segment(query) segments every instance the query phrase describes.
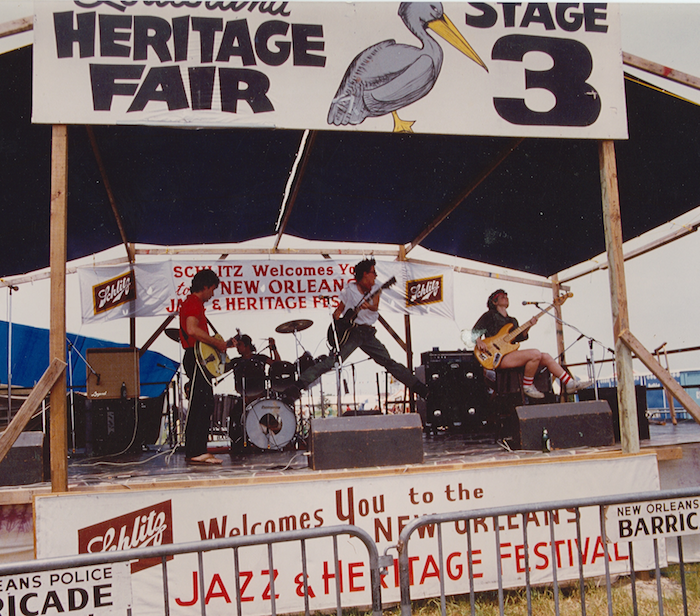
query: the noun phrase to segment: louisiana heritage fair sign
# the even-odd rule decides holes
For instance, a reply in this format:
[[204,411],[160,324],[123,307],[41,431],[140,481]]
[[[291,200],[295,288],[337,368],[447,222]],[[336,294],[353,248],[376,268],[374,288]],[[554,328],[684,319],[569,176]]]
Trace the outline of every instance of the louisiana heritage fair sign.
[[302,2],[79,0],[47,0],[35,3],[33,122],[59,124],[140,124],[197,127],[251,126],[302,129],[358,129],[368,131],[411,131],[420,133],[618,139],[627,137],[618,9],[606,3],[494,3]]

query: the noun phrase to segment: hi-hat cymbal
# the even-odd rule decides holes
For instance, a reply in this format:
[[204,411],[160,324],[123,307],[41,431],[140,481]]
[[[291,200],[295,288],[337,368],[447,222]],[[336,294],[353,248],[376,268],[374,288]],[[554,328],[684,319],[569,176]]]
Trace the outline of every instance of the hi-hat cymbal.
[[167,337],[179,343],[180,339],[179,329],[175,328],[166,328],[164,331]]
[[298,320],[294,320],[286,322],[276,327],[275,331],[278,333],[292,333],[304,330],[310,327],[313,323],[313,321],[306,319],[302,319]]

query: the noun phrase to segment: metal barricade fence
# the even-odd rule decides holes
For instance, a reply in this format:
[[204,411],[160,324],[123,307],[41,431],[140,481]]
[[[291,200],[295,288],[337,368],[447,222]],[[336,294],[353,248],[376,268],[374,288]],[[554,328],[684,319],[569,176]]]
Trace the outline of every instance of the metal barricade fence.
[[[246,546],[267,545],[267,552],[271,609],[272,616],[276,614],[273,544],[299,542],[300,546],[303,581],[304,614],[310,615],[306,546],[307,541],[318,538],[331,537],[333,541],[335,579],[339,580],[338,536],[345,535],[359,539],[367,548],[369,564],[372,607],[372,616],[382,616],[381,571],[394,562],[389,556],[379,556],[377,547],[370,535],[359,527],[349,524],[309,529],[286,531],[261,535],[253,535],[214,539],[176,544],[167,544],[156,547],[143,548],[59,557],[15,563],[0,564],[0,576],[18,575],[97,565],[156,558],[161,560],[163,599],[163,615],[169,616],[171,598],[169,593],[167,559],[175,555],[196,553],[198,557],[198,578],[201,615],[207,616],[204,585],[204,553],[222,550],[233,550],[233,565],[236,584],[236,614],[242,615],[240,579],[239,549]],[[340,585],[336,584],[336,612],[338,616],[342,614]]]
[[[500,616],[504,615],[504,586],[502,576],[502,546],[500,536],[501,524],[499,520],[511,516],[521,516],[523,536],[523,553],[527,614],[533,614],[528,539],[528,515],[544,513],[549,525],[552,572],[550,581],[555,615],[560,615],[559,592],[559,582],[557,578],[558,549],[555,533],[554,513],[563,510],[574,512],[576,529],[576,551],[578,571],[578,583],[582,616],[586,616],[586,596],[581,535],[581,509],[597,507],[601,538],[604,551],[604,572],[608,615],[613,616],[612,586],[605,520],[606,507],[638,503],[692,498],[700,496],[700,488],[692,488],[628,494],[605,497],[563,500],[520,506],[506,506],[450,513],[426,515],[411,521],[402,530],[397,547],[398,552],[401,616],[412,616],[409,541],[417,530],[431,526],[437,527],[438,555],[438,578],[440,586],[440,607],[442,616],[446,615],[446,594],[445,589],[446,571],[443,540],[443,524],[465,522],[466,547],[465,551],[469,585],[460,594],[469,595],[472,616],[476,614],[474,564],[472,540],[472,528],[477,520],[493,520],[495,538],[494,551],[496,557],[498,605]],[[660,537],[653,536],[653,552],[656,587],[659,615],[664,616],[658,541],[665,538],[662,519],[661,526],[652,531],[652,536],[658,529]],[[670,534],[677,538],[678,554],[684,614],[688,616],[688,601],[686,587],[686,570],[683,554],[682,535]],[[636,587],[633,542],[629,541],[629,556],[631,596],[634,616],[638,615],[638,599]],[[687,530],[700,531],[700,501],[696,500],[693,506],[697,511],[692,524],[688,515]],[[665,523],[669,525],[668,517]]]

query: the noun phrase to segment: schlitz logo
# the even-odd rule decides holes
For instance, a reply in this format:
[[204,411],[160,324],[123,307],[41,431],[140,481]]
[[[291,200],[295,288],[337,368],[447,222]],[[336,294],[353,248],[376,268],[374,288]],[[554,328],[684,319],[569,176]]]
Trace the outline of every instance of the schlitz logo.
[[[101,522],[97,524],[78,530],[79,553],[95,553],[111,551],[116,551],[155,546],[173,543],[171,501],[169,500],[143,509]],[[161,563],[161,558],[157,558],[139,560],[131,563],[131,572],[134,573]],[[170,556],[168,560],[174,558]]]
[[437,277],[407,281],[406,286],[407,306],[414,306],[430,304],[443,301],[443,276],[435,276]]
[[136,293],[135,272],[129,271],[124,274],[93,286],[93,294],[94,314],[96,315],[105,312],[125,303],[136,299]]

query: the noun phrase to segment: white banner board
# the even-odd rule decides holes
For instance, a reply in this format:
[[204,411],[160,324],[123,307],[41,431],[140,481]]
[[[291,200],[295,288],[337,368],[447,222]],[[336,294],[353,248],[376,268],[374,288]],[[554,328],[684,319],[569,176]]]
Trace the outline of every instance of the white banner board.
[[[241,312],[281,312],[300,315],[311,310],[328,310],[338,305],[340,292],[354,276],[355,258],[351,261],[319,260],[285,260],[270,261],[219,260],[205,261],[176,261],[118,266],[88,266],[79,269],[82,322],[87,323],[129,317],[164,316],[178,312],[181,302],[188,296],[192,279],[197,271],[204,268],[212,269],[220,278],[220,284],[207,308],[209,314]],[[393,275],[397,282],[381,292],[381,311],[415,315],[432,315],[454,319],[453,294],[453,270],[447,267],[421,265],[404,262],[376,262],[379,285],[387,282]]]
[[[36,550],[39,558],[226,537],[349,524],[360,526],[377,542],[379,553],[396,544],[401,530],[409,521],[421,515],[660,489],[655,455],[613,459],[508,465],[464,470],[328,478],[321,476],[305,481],[173,489],[36,497]],[[343,606],[371,604],[366,549],[358,539],[339,538],[340,575],[335,574],[332,542],[328,538],[309,540],[306,545],[312,611],[335,607],[336,584],[340,584]],[[561,510],[551,513],[533,513],[527,516],[528,544],[532,584],[550,581],[554,562],[559,580],[578,579],[577,536],[574,511]],[[265,546],[240,548],[240,594],[246,615],[270,614],[269,563]],[[439,595],[437,528],[428,526],[409,541],[412,598]],[[299,544],[274,545],[276,610],[280,613],[304,611]],[[204,591],[208,614],[229,614],[237,594],[230,552],[204,554]],[[525,585],[525,552],[521,515],[499,517],[498,548],[501,554],[504,587]],[[496,535],[493,518],[475,519],[471,526],[475,586],[478,591],[497,588]],[[462,594],[469,591],[465,521],[442,525],[447,594]],[[176,556],[168,565],[172,614],[184,614],[201,605],[196,555]],[[133,562],[132,566],[133,610],[141,616],[163,613],[160,569],[156,563]],[[585,576],[604,575],[605,551],[597,506],[581,510],[581,543]],[[608,545],[611,574],[629,571],[627,543]],[[385,603],[399,601],[399,582],[396,562],[382,582],[382,596]],[[636,570],[654,568],[651,541],[635,542],[634,559]],[[554,547],[550,535],[550,524],[554,526]]]
[[662,539],[675,536],[696,535],[700,533],[700,497],[689,497],[611,506],[606,508],[606,535],[611,542],[628,541],[634,541],[645,538],[656,539]]
[[499,135],[609,139],[627,138],[627,129],[618,8],[608,3],[483,3],[313,2],[141,2],[122,0],[44,0],[35,3],[34,46],[33,122],[57,124],[140,124],[197,127],[249,126],[300,129],[353,129],[388,132],[394,130],[436,134]]

